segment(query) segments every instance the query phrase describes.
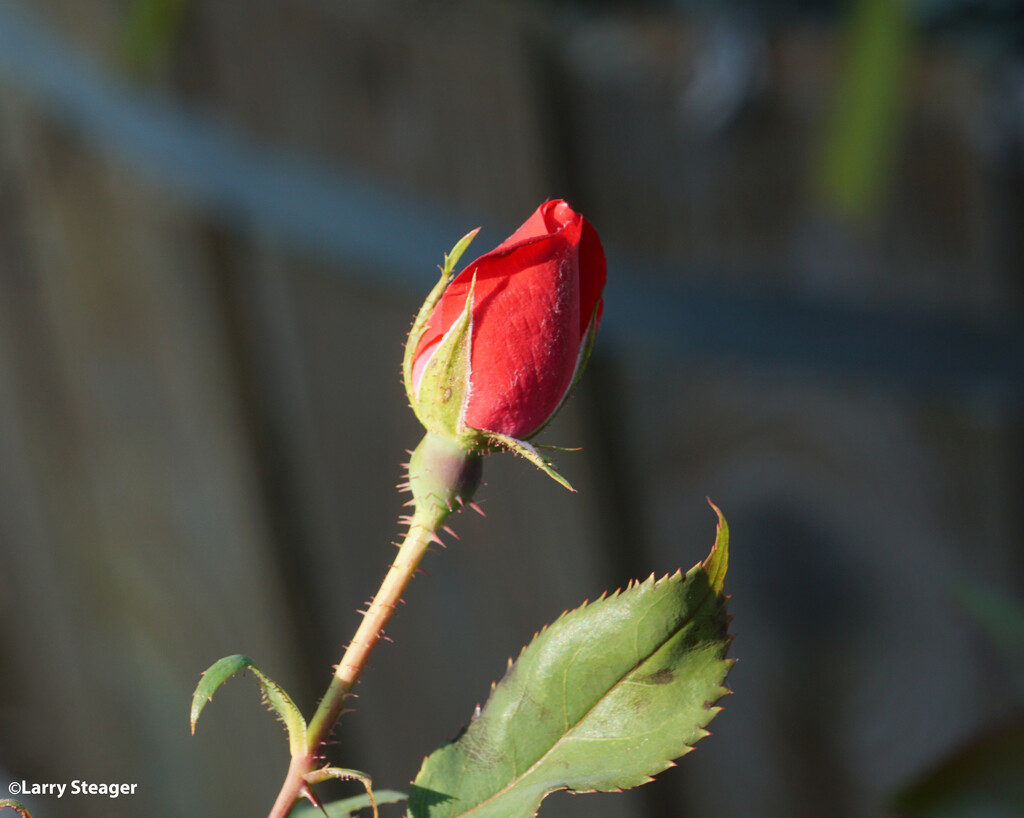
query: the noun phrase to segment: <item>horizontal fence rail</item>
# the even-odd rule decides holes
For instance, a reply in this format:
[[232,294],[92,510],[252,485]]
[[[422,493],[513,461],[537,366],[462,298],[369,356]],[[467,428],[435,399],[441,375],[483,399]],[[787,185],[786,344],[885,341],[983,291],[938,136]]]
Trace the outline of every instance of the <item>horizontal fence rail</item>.
[[[401,289],[420,297],[430,287],[441,252],[475,224],[470,218],[379,184],[372,179],[327,168],[287,152],[258,146],[237,132],[106,75],[11,0],[0,0],[0,81],[30,96],[43,111],[100,153],[120,163],[233,229],[275,237],[302,252],[343,264],[334,267],[362,284]],[[899,386],[959,395],[980,391],[1014,403],[1024,397],[1024,330],[1020,325],[982,326],[922,312],[857,309],[806,299],[758,295],[669,282],[680,277],[621,248],[610,247],[608,254],[613,275],[607,289],[604,342],[659,366],[674,360],[692,363],[710,357],[746,365],[783,367],[841,377],[868,378]]]

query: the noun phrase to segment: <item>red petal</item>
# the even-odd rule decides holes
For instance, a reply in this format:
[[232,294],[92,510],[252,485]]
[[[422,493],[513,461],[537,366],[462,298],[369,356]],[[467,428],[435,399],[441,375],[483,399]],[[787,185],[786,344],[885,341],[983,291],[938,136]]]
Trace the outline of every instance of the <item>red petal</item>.
[[580,346],[601,296],[606,276],[605,259],[596,231],[562,200],[546,201],[509,239],[465,268],[447,288],[419,342],[413,369],[414,389],[418,387],[419,377],[442,336],[461,314],[473,275],[475,279],[471,357],[471,390],[464,420],[469,426],[524,438],[544,424],[561,402],[572,381]]

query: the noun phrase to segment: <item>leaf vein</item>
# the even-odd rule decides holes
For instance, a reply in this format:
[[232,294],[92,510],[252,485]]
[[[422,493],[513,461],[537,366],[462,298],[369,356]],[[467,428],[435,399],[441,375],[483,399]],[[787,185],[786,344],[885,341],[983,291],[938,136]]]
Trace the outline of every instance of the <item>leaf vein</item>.
[[[566,725],[566,733],[561,736],[532,764],[519,775],[515,776],[503,787],[460,814],[459,818],[470,815],[484,807],[515,788],[540,766],[567,740],[584,740],[579,737],[571,735],[593,712],[601,702],[622,684],[627,681],[626,677],[630,675],[673,638],[689,626],[703,609],[709,598],[713,599],[719,596],[709,584],[704,594],[688,613],[649,653],[646,657],[639,657],[639,630],[634,628],[634,654],[636,658],[632,667],[590,706],[586,712],[572,725]],[[555,789],[564,789],[565,785]]]

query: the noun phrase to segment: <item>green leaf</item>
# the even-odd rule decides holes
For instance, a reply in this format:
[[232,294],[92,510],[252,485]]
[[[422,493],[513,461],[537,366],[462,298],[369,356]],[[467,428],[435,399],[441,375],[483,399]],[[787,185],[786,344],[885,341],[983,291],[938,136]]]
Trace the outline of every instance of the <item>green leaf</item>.
[[[348,818],[355,815],[359,810],[370,808],[371,802],[367,795],[363,794],[324,805],[324,810],[330,818]],[[402,802],[408,798],[406,794],[390,790],[379,790],[374,792],[374,799],[378,805]],[[323,817],[323,812],[319,809],[310,805],[303,804],[296,807],[292,813],[292,818],[306,818]]]
[[32,817],[28,810],[19,802],[12,799],[0,799],[0,810],[6,808],[10,808],[21,814],[22,818],[32,818]]
[[292,700],[282,688],[262,672],[249,657],[238,654],[220,659],[204,672],[193,695],[190,720],[192,733],[194,734],[197,721],[207,702],[212,700],[213,694],[230,677],[247,668],[251,669],[259,684],[265,701],[272,710],[276,712],[285,724],[289,736],[290,752],[293,757],[306,753],[306,722]]
[[654,577],[567,613],[536,637],[493,690],[487,703],[461,735],[426,758],[410,793],[409,818],[530,818],[547,794],[563,788],[575,792],[612,791],[644,784],[708,734],[704,728],[719,710],[714,704],[728,692],[722,685],[732,661],[724,658],[730,641],[722,583],[727,565],[728,529],[721,519],[715,545],[707,559],[683,576],[680,572],[656,581]]

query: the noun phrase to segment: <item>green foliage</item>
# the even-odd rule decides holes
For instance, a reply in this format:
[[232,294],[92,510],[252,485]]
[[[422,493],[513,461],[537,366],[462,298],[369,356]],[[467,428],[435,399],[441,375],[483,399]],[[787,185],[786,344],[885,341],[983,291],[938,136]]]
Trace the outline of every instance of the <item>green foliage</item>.
[[123,64],[134,76],[148,75],[172,48],[180,33],[184,18],[187,0],[132,0],[127,10],[120,51]]
[[656,581],[653,577],[567,613],[535,637],[491,693],[487,703],[462,734],[427,757],[410,792],[409,818],[530,818],[548,793],[564,788],[575,792],[613,791],[645,784],[708,733],[704,728],[720,709],[714,705],[727,691],[722,685],[732,662],[724,658],[730,641],[723,584],[728,558],[728,529],[720,514],[718,536],[709,557],[683,576],[680,572]]
[[289,737],[290,751],[293,757],[306,752],[306,723],[300,712],[286,692],[258,668],[251,659],[243,655],[237,654],[220,659],[204,672],[193,694],[190,718],[191,728],[193,735],[200,714],[208,701],[211,701],[214,693],[228,678],[247,668],[251,669],[260,686],[265,702],[284,721]]
[[820,179],[825,199],[842,215],[856,219],[870,215],[884,193],[902,115],[903,90],[908,80],[906,64],[913,45],[910,15],[905,0],[856,0],[849,23],[840,80],[826,140]]
[[1018,694],[1024,695],[1024,604],[986,584],[967,578],[954,590],[955,598],[964,610],[979,626],[1011,675],[1017,687]]
[[892,811],[895,815],[917,818],[962,818],[968,816],[990,816],[996,818],[1024,815],[1024,725],[1024,721],[1018,717],[994,731],[979,736],[960,747],[897,794],[892,803]]
[[[918,818],[961,818],[974,815],[995,818],[1024,815],[1024,716],[1018,712],[1002,716],[998,727],[974,735],[896,793],[892,801],[892,811],[897,815]],[[1024,690],[1024,611],[1019,602],[978,581],[967,578],[954,589],[956,599],[981,628],[1011,672],[1020,690]]]

